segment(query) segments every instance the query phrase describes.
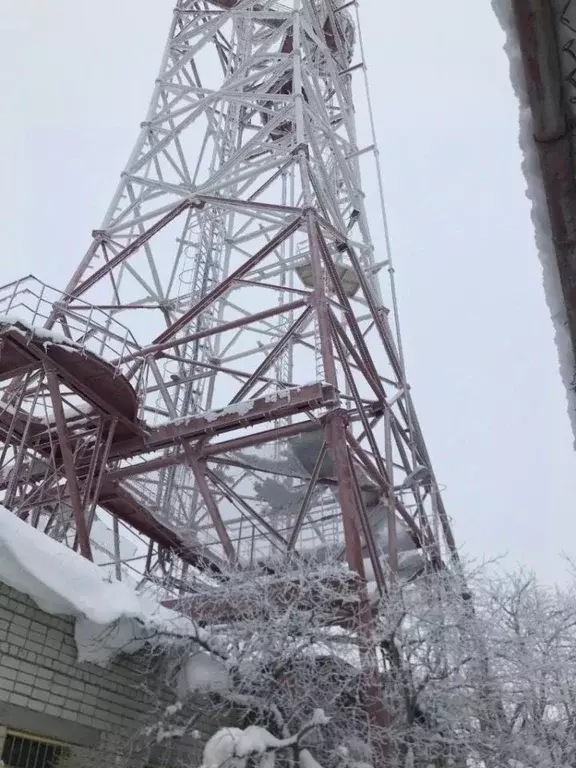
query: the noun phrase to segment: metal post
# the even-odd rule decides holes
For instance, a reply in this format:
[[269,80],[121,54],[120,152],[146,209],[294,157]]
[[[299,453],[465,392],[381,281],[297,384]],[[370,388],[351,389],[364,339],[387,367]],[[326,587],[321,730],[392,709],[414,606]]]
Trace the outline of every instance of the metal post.
[[92,560],[92,556],[88,528],[77,480],[74,464],[73,456],[68,439],[66,424],[61,395],[59,388],[58,378],[54,370],[46,365],[46,379],[51,398],[54,411],[54,415],[68,489],[75,518],[79,544],[81,554],[87,559]]

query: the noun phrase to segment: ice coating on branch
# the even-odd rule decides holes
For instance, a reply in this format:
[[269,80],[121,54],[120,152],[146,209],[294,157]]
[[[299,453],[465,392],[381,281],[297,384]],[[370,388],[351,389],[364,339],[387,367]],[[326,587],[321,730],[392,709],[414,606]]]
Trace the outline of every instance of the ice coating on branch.
[[[260,756],[259,768],[272,768],[275,763],[274,752],[298,744],[303,735],[309,732],[312,728],[327,724],[329,720],[321,709],[314,712],[310,721],[296,735],[283,739],[278,739],[265,728],[258,726],[249,726],[244,729],[233,727],[228,727],[220,729],[209,739],[204,748],[202,768],[221,768],[233,766],[237,768],[246,768],[249,759]],[[322,768],[309,753],[310,761],[299,764],[305,768]]]

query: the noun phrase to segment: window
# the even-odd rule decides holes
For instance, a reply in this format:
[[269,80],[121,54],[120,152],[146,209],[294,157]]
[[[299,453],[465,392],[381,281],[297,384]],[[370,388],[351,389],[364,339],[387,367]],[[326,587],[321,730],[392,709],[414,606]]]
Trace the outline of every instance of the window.
[[61,761],[66,760],[70,754],[70,747],[57,742],[12,731],[8,731],[5,739],[1,757],[2,761],[7,768],[57,768]]

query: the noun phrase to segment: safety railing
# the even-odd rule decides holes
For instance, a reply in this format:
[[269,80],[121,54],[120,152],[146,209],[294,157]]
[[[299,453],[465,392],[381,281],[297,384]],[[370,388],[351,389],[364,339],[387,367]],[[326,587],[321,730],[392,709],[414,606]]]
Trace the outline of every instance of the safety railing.
[[0,287],[0,324],[13,326],[46,344],[59,344],[83,351],[88,351],[115,365],[121,358],[137,351],[138,345],[130,330],[115,318],[110,308],[103,309],[67,295],[30,275]]

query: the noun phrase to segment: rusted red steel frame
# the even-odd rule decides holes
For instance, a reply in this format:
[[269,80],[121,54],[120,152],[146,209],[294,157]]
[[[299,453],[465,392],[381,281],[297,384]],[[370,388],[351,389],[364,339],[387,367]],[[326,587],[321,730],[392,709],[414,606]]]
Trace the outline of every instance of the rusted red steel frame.
[[232,565],[236,559],[236,553],[233,545],[215,500],[209,487],[206,476],[206,467],[205,462],[200,463],[189,446],[185,445],[184,450],[187,462],[192,469],[198,488],[227,557]]
[[248,393],[254,384],[274,363],[283,352],[301,327],[313,313],[313,308],[308,306],[281,338],[259,366],[237,392],[230,402],[231,405],[242,401]]
[[311,477],[303,500],[287,545],[287,552],[293,551],[311,502],[313,494],[317,484],[321,469],[327,454],[326,442],[324,441],[315,463]]
[[391,415],[388,409],[384,412],[385,442],[385,452],[387,460],[387,469],[389,482],[387,512],[388,530],[388,556],[391,570],[394,577],[398,570],[398,549],[396,523],[396,507],[395,509],[396,495],[394,489],[394,465],[392,451],[392,438]]
[[88,401],[96,406],[103,412],[115,418],[132,432],[138,434],[142,434],[141,428],[131,420],[115,409],[114,405],[103,399],[87,384],[80,380],[66,367],[51,358],[44,352],[39,344],[33,343],[24,344],[19,338],[20,334],[10,334],[10,341],[22,353],[33,357],[44,365],[51,366],[66,383],[74,389]]
[[272,308],[216,326],[212,328],[188,334],[160,343],[150,345],[113,362],[117,363],[127,363],[151,355],[159,356],[162,352],[175,347],[239,328],[282,314],[305,307],[308,303],[306,299],[299,299],[280,306]]
[[[313,385],[302,390],[291,393],[292,402],[272,404],[262,401],[259,405],[264,409],[258,420],[274,420],[278,411],[284,414],[304,408],[309,408],[314,397],[319,405],[325,402],[332,402],[334,397],[332,389],[325,386]],[[66,454],[65,447],[63,453],[64,468],[66,477],[71,481],[69,486],[70,490],[72,505],[76,515],[83,506],[75,498],[75,489],[79,472],[79,467],[74,465],[73,457]],[[107,473],[106,480],[98,497],[100,502],[107,508],[117,495],[118,489],[110,492],[109,487],[109,481],[114,479],[114,473]],[[182,425],[182,428],[175,427],[170,438],[170,444],[177,444],[190,435],[190,425]],[[311,427],[316,430],[318,426],[313,421],[296,425],[290,425],[292,434],[297,434],[307,430]],[[264,435],[260,434],[255,436],[247,436],[241,439],[249,444],[256,442],[264,442],[270,439],[270,434]],[[82,530],[82,517],[78,529],[79,541],[84,553],[86,553],[86,542],[90,540]],[[155,449],[153,438],[150,444],[140,444],[136,450],[136,454]],[[240,426],[247,422],[245,418],[236,416],[229,425],[231,429]],[[154,460],[148,468],[157,467],[171,463],[164,458],[160,461]],[[261,524],[265,525],[266,521],[261,520],[257,512],[250,507],[249,512],[251,516],[260,520]],[[67,438],[66,434],[59,430],[59,444],[64,445]],[[190,460],[190,456],[186,456],[184,449],[178,457],[179,462]],[[90,472],[90,463],[88,460],[81,476],[86,477]],[[214,446],[216,451],[230,449],[230,446]],[[232,554],[231,546],[224,545],[228,555]],[[218,428],[219,424],[212,424],[208,423],[209,429]],[[223,533],[222,539],[223,543],[227,534],[222,524]],[[282,430],[269,430],[275,436]],[[208,491],[205,499],[210,499],[209,489],[203,489]],[[141,473],[143,467],[138,467],[137,473]],[[294,398],[298,398],[298,402],[294,403]],[[258,409],[258,401],[255,404]],[[63,425],[59,423],[59,428]],[[186,557],[186,553],[181,553]]]
[[316,221],[317,239],[321,256],[332,282],[334,289],[343,308],[348,326],[357,346],[363,366],[371,372],[367,377],[372,386],[376,386],[376,392],[383,401],[387,398],[379,377],[378,372],[367,347],[365,339],[360,329],[354,312],[340,280],[333,260],[323,236],[320,225]]
[[[389,715],[386,707],[381,684],[374,640],[373,619],[366,587],[359,589],[360,607],[355,623],[358,630],[360,641],[360,651],[365,678],[369,717],[374,724],[385,729],[389,723]],[[357,479],[352,468],[351,456],[345,439],[346,424],[344,413],[340,418],[340,423],[332,422],[334,446],[341,452],[340,467],[344,468],[348,465],[348,471],[342,477],[339,473],[340,485],[340,496],[346,540],[345,548],[348,562],[353,567],[351,560],[361,554],[359,537],[352,523],[347,521],[354,541],[348,542],[346,508],[353,514],[353,509],[349,505],[358,489],[355,485]],[[380,745],[377,750],[377,758],[383,766],[388,761],[389,745]],[[365,293],[367,288],[366,282],[358,261],[355,267]],[[371,531],[365,521],[365,508],[361,513],[366,535],[371,538]],[[330,272],[330,255],[323,251],[324,262]],[[333,276],[334,286],[341,286],[337,276]],[[364,578],[363,562],[361,570],[355,569]],[[375,575],[378,580],[383,578],[381,571],[377,575],[375,570]],[[357,503],[363,503],[358,492]],[[341,300],[344,305],[348,298],[344,296]],[[354,325],[355,317],[348,319]],[[377,558],[371,556],[374,565]],[[366,350],[367,359],[372,361]]]
[[349,428],[347,430],[347,440],[352,450],[370,478],[384,491],[388,488],[389,484],[386,476],[382,476],[381,474],[372,462],[372,460],[368,453],[363,449]]
[[255,267],[261,261],[273,252],[288,238],[300,228],[302,221],[300,215],[284,228],[254,255],[223,280],[211,291],[207,294],[194,306],[154,339],[154,344],[161,344],[174,336],[213,303],[229,290],[236,279],[241,278]]
[[[55,421],[61,453],[61,459],[58,465],[54,465],[51,471],[48,463],[44,466],[40,476],[44,479],[41,483],[42,493],[54,482],[54,478],[63,474],[66,480],[72,508],[77,522],[78,542],[82,554],[86,557],[91,557],[89,538],[90,521],[83,510],[87,509],[86,498],[81,497],[76,461],[67,432],[67,423],[64,416],[62,399],[55,365],[49,362],[44,365],[46,382],[53,404]],[[85,489],[85,495],[92,486],[93,473],[96,469],[96,453],[94,450],[88,473],[89,482]],[[33,489],[27,500],[20,500],[18,509],[24,509],[31,504],[32,497],[41,489],[37,488]],[[33,481],[33,476],[28,476],[21,480],[25,483]],[[23,395],[26,387],[25,379],[20,385]],[[111,442],[110,436],[105,445],[109,449]],[[6,446],[11,438],[8,433],[6,440]],[[101,465],[100,480],[104,465]],[[46,474],[52,472],[52,476]]]
[[[208,458],[232,451],[264,444],[276,438],[287,438],[310,432],[317,431],[323,427],[320,423],[303,421],[298,423],[259,432],[254,434],[232,439],[207,446],[201,453],[199,459]],[[185,456],[183,450],[179,450],[167,456],[163,456],[146,461],[112,470],[107,474],[111,478],[117,480],[136,475],[143,474],[184,462]]]
[[[49,504],[49,499],[46,494],[59,478],[62,470],[57,466],[55,471],[51,471],[51,468],[47,460],[43,458],[43,471],[29,475],[27,479],[29,483],[40,481],[38,485],[36,485],[29,491],[27,495],[20,497],[18,508],[24,515],[29,508],[34,506],[42,500]],[[2,484],[1,488],[4,489],[5,485]]]
[[[244,448],[260,445],[275,439],[284,439],[322,429],[322,421],[303,421],[281,427],[266,430],[205,446],[198,458],[208,458]],[[106,477],[116,480],[153,471],[185,461],[185,453],[181,450],[168,455],[109,471]],[[116,450],[118,455],[129,456],[137,456],[157,450],[165,445],[164,438],[161,445],[157,445],[153,432],[144,445],[139,441],[120,444]],[[174,445],[177,445],[180,439],[188,438],[203,434],[204,430],[180,429],[176,426],[173,430]],[[266,402],[267,418],[257,419],[264,422],[278,418],[278,407]],[[332,392],[330,389],[323,402],[328,405],[334,402]],[[231,429],[243,426],[244,419],[237,418],[233,424],[229,425]],[[310,406],[310,395],[303,397],[303,407]],[[288,406],[282,406],[282,414],[290,412]],[[208,424],[208,428],[214,428],[216,422]],[[294,410],[294,413],[300,408],[299,404]],[[170,438],[169,445],[173,444]]]
[[[346,427],[347,413],[338,407],[327,416],[327,435],[328,445],[332,452],[336,474],[339,479],[338,492],[343,523],[347,560],[350,567],[364,580],[365,574],[353,479],[353,468],[350,462],[346,444]],[[310,208],[305,214],[306,218],[310,261],[314,286],[313,299],[317,319],[324,373],[327,382],[337,389],[337,377],[329,311],[329,305],[324,287],[321,251],[316,215]]]
[[[313,385],[302,390],[293,390],[290,394],[290,400],[279,402],[275,404],[268,403],[264,400],[259,403],[255,401],[252,418],[224,415],[227,427],[233,429],[252,421],[265,421],[276,418],[279,414],[290,414],[310,407],[315,398],[317,405],[332,401],[334,396],[330,388]],[[66,452],[67,434],[61,430],[65,424],[58,418],[57,428],[59,437],[59,442],[63,447],[64,470],[69,483],[72,506],[79,521],[78,528],[79,540],[83,554],[88,553],[89,538],[83,529],[86,525],[85,517],[79,518],[79,510],[84,507],[76,497],[78,471],[79,467],[75,466],[71,451]],[[177,443],[198,433],[189,423],[171,429],[169,444]],[[159,447],[154,443],[154,433],[144,445],[139,438],[136,454]],[[200,434],[206,434],[206,427],[209,431],[222,429],[222,417],[219,423],[212,424],[204,420]],[[54,384],[56,364],[50,381]],[[57,398],[61,395],[53,389],[53,397]],[[84,472],[90,473],[89,461]],[[296,431],[303,431],[304,424]],[[104,488],[103,497],[108,496]],[[54,412],[58,415],[57,405]],[[229,546],[226,551],[231,552]]]
[[[6,436],[0,457],[0,468],[4,465],[5,458],[11,442],[15,430],[16,422],[16,413],[21,410],[21,406],[25,395],[25,389],[31,374],[31,370],[30,370],[24,374],[24,384],[21,386],[16,405],[14,406],[14,411]],[[4,343],[5,339],[2,339],[2,343]]]
[[373,391],[378,400],[385,402],[386,398],[385,392],[380,381],[374,379],[372,374],[366,365],[362,356],[354,347],[335,315],[332,309],[330,309],[330,316],[335,333],[340,339],[344,345],[347,351],[354,361],[357,367],[363,374],[370,385]]
[[100,444],[102,447],[101,453],[96,446],[93,451],[93,455],[87,480],[85,486],[85,497],[83,501],[84,508],[87,509],[89,529],[90,531],[93,524],[103,479],[118,420],[114,418],[109,422],[108,433],[104,441],[102,441],[106,420],[101,418],[99,426],[102,435]]
[[[285,550],[287,543],[284,537],[263,517],[249,504],[240,496],[229,485],[210,470],[206,470],[208,475],[212,481],[231,502],[237,507],[241,514],[250,516],[260,524],[270,535],[264,534],[272,544],[283,551]],[[276,540],[280,542],[282,546],[279,546]]]
[[[347,244],[346,249],[357,274],[368,305],[374,319],[376,327],[383,343],[388,352],[390,361],[394,368],[399,381],[403,380],[402,368],[394,345],[391,339],[389,331],[384,322],[382,315],[375,304],[371,289],[368,284],[357,255],[351,246]],[[429,469],[433,474],[432,465],[418,419],[411,403],[410,393],[406,391],[405,395],[407,407],[410,412],[410,418],[406,417],[411,423],[414,433],[414,437],[419,451],[426,462]],[[438,515],[447,545],[454,561],[458,561],[459,557],[455,541],[441,495],[438,499]]]
[[386,470],[383,459],[373,433],[369,428],[368,417],[365,410],[353,375],[347,361],[344,347],[338,334],[336,329],[337,321],[331,314],[331,322],[334,329],[334,340],[339,353],[340,362],[344,371],[347,382],[356,404],[372,453],[374,459],[377,465],[379,473],[384,477],[386,476]]
[[58,379],[55,368],[45,365],[46,379],[52,402],[62,459],[72,507],[75,517],[81,555],[88,559],[92,560],[89,532],[74,466],[74,461],[68,438],[62,399],[60,392]]
[[[252,408],[242,416],[234,413],[226,413],[226,409],[219,415],[215,416],[210,420],[203,416],[193,417],[183,423],[162,426],[148,432],[144,439],[136,438],[117,444],[112,452],[112,456],[127,457],[172,446],[183,440],[188,441],[284,418],[319,407],[323,407],[336,402],[336,394],[332,386],[325,384],[313,384],[289,390],[290,398],[280,398],[274,403],[268,401],[265,397],[254,400]],[[205,453],[209,454],[208,448]]]
[[[36,473],[42,487],[42,501],[47,503],[51,500],[44,495],[54,476],[65,475],[72,509],[77,522],[78,542],[84,555],[89,557],[89,517],[96,501],[113,515],[118,515],[126,522],[134,524],[138,530],[177,552],[187,561],[202,567],[202,563],[207,563],[207,567],[213,567],[201,553],[196,553],[182,542],[176,534],[168,529],[159,521],[154,521],[146,511],[141,509],[138,502],[125,493],[123,498],[137,508],[137,516],[132,510],[127,520],[118,510],[116,502],[122,492],[120,488],[111,484],[108,477],[102,478],[107,462],[101,461],[98,470],[98,476],[90,489],[86,488],[92,495],[92,503],[87,507],[80,496],[79,481],[85,482],[91,470],[91,460],[89,456],[80,466],[76,461],[71,448],[65,420],[57,404],[62,405],[62,398],[58,387],[57,364],[50,368],[52,360],[47,360],[46,365],[51,372],[50,379],[52,398],[56,400],[54,407],[59,448],[61,455],[56,464],[50,468],[50,461],[54,461],[54,447],[51,442],[42,445],[38,444],[33,434],[27,442],[25,430],[18,438],[20,443],[24,442],[46,462],[40,473]],[[97,418],[116,421],[115,417],[103,411],[98,411]],[[33,506],[33,500],[29,493],[28,507]],[[27,482],[34,482],[34,475],[26,478]],[[46,467],[51,473],[51,478],[46,478]],[[59,495],[54,497],[55,502],[62,500]],[[35,488],[30,492],[35,495],[39,489]],[[62,371],[64,380],[67,372]],[[12,415],[14,423],[17,418]],[[141,517],[143,511],[145,519]],[[107,443],[106,450],[110,447]]]
[[281,314],[306,304],[305,300],[298,302],[291,302],[280,307],[273,308],[265,311],[206,331],[189,334],[174,340],[174,336],[226,292],[231,286],[271,253],[286,239],[292,235],[299,228],[301,221],[300,216],[280,232],[265,246],[219,284],[196,304],[155,339],[153,344],[143,349],[122,358],[123,363],[137,360],[129,375],[131,379],[143,364],[145,356],[152,354],[156,355],[161,351],[225,331],[243,327],[251,323]]
[[[194,200],[187,199],[181,202],[166,214],[147,230],[134,239],[135,240],[113,257],[99,269],[94,272],[85,280],[71,289],[69,293],[70,297],[76,298],[85,292],[128,258],[160,231],[172,221],[189,208],[194,206],[199,207],[200,204]],[[102,240],[96,239],[95,250]]]
[[[363,531],[367,549],[374,573],[374,577],[380,594],[383,595],[386,590],[386,584],[378,550],[376,544],[366,508],[362,496],[356,473],[352,471],[352,478],[357,507],[359,514],[361,526]],[[350,465],[352,466],[352,461],[349,446],[348,448],[348,456]]]

